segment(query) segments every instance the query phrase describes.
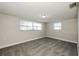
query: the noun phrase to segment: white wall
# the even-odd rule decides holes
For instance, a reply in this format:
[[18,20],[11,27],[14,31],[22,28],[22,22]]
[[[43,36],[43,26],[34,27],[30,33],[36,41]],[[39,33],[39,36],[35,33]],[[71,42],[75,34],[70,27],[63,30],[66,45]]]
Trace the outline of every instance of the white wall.
[[45,32],[44,31],[44,23],[43,26],[43,30],[41,31],[23,31],[19,30],[19,20],[21,20],[21,18],[16,17],[2,14],[0,14],[0,48],[1,48],[12,45],[19,43],[28,41],[39,38],[44,37]]
[[77,19],[70,19],[61,21],[62,25],[62,30],[60,31],[55,31],[53,28],[53,24],[55,21],[48,23],[42,23],[43,25],[43,30],[41,31],[23,31],[19,30],[19,20],[23,20],[20,18],[8,15],[0,14],[0,48],[6,47],[11,45],[18,44],[18,43],[30,41],[36,39],[43,37],[48,37],[55,38],[66,41],[77,43]]
[[62,23],[62,29],[59,31],[53,29],[53,23],[58,22],[56,21],[54,21],[47,24],[47,36],[53,38],[59,39],[65,41],[76,43],[77,43],[77,19],[69,19],[65,20],[59,21],[60,22]]
[[78,56],[79,54],[79,6],[77,6],[77,10],[78,14],[77,13],[78,17],[77,21],[78,19],[78,46],[77,44],[78,50]]

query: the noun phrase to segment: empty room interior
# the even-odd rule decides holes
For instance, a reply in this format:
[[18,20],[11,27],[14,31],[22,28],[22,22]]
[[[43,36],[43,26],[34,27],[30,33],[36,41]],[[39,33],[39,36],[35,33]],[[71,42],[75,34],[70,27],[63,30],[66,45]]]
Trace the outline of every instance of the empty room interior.
[[78,31],[79,25],[79,3],[75,2],[0,2],[0,56],[78,56],[79,54],[79,44],[78,40],[79,29]]

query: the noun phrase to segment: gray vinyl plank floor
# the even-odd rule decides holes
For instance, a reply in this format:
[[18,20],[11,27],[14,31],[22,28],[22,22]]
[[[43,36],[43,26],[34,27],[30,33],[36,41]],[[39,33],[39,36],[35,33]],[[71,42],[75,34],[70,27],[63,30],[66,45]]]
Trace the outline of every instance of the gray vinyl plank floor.
[[77,44],[66,42],[60,40],[48,38],[43,38],[39,39],[28,42],[20,44],[5,48],[1,49],[0,50],[0,55],[3,56],[77,56]]

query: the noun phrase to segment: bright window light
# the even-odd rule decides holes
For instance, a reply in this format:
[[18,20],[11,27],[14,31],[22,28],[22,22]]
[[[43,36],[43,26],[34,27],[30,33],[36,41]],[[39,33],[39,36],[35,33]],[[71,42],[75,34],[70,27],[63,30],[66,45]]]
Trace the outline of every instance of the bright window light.
[[61,22],[56,22],[58,23],[54,23],[54,30],[61,30]]
[[24,21],[20,21],[20,25],[27,26],[32,26],[32,22],[26,21],[22,20]]
[[42,24],[37,22],[33,22],[21,20],[20,23],[20,30],[42,30]]
[[33,25],[33,29],[36,30],[42,30],[42,25],[39,23],[35,23],[34,21]]
[[24,26],[20,26],[20,30],[26,30],[28,29]]

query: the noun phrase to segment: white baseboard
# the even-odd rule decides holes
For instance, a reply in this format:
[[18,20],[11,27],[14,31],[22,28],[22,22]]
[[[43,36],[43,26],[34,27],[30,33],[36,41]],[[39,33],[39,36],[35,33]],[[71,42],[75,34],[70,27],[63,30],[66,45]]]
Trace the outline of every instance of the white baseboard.
[[65,39],[54,37],[48,36],[46,37],[53,38],[64,41],[68,42],[75,43],[77,44],[78,42],[71,41],[66,39],[64,40]]
[[[43,38],[45,37],[37,37],[39,38],[35,38],[23,41],[19,42],[6,45],[0,46],[0,50],[2,48],[4,48],[15,45],[27,42],[38,39]],[[58,39],[64,41],[74,43],[78,44],[77,43],[77,42],[66,40],[62,40],[64,39],[54,37],[46,36],[46,37]]]
[[0,46],[0,49],[8,47],[19,44],[27,42],[38,39],[42,38],[44,37],[37,37],[39,38],[35,38],[23,41],[10,44],[6,45]]

